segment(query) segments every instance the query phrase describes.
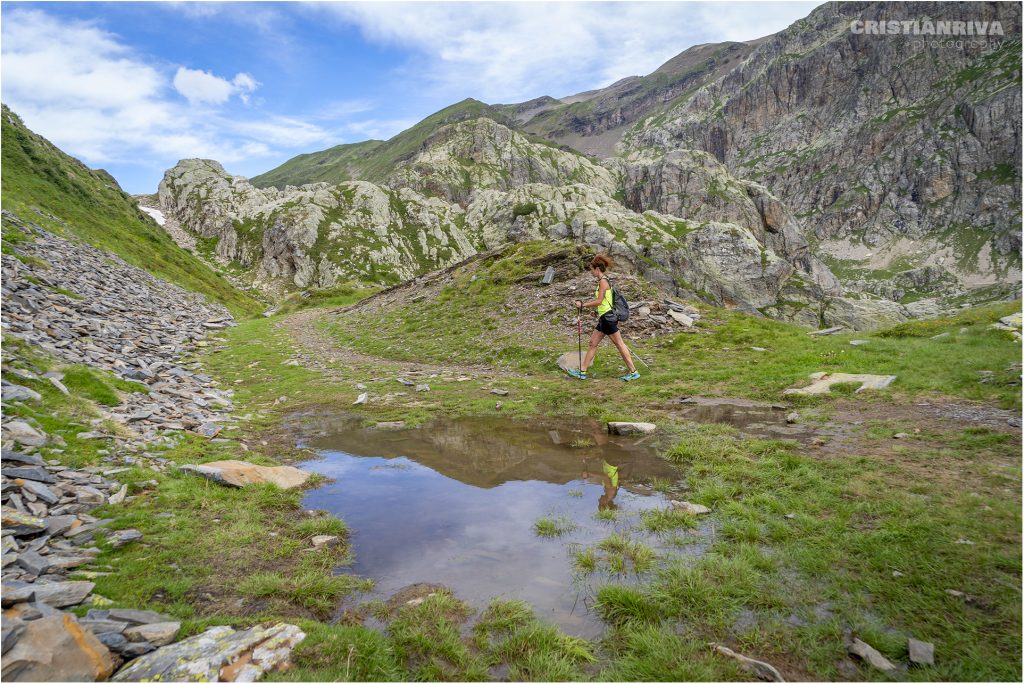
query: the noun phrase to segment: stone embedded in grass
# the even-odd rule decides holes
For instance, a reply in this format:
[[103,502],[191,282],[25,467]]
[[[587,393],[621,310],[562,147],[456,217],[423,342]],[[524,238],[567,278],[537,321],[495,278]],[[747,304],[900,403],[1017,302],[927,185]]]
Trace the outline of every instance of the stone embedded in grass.
[[496,389],[498,388],[490,390],[490,393],[499,396],[507,396],[509,393],[509,391],[504,389]]
[[419,384],[415,386],[415,391],[418,392],[429,392],[430,388],[429,384]]
[[328,548],[337,546],[340,542],[339,537],[334,535],[316,535],[311,538],[311,540],[314,549]]
[[908,645],[909,658],[912,663],[923,665],[934,665],[934,645],[929,642],[924,642],[913,638],[909,638]]
[[107,541],[114,548],[120,548],[132,542],[137,541],[143,538],[143,534],[137,530],[133,529],[123,529],[115,532],[108,536]]
[[116,493],[110,496],[108,503],[113,504],[119,504],[123,502],[127,494],[128,484],[123,484]]
[[844,326],[837,326],[809,332],[807,334],[811,336],[822,336],[835,334],[844,329]]
[[850,339],[849,344],[853,346],[860,346],[865,345],[869,343],[869,340],[863,340],[857,339],[859,340],[851,340]]
[[693,318],[682,312],[670,309],[667,314],[677,322],[687,328],[692,327],[694,322]]
[[678,510],[688,514],[697,515],[707,514],[711,512],[711,509],[702,505],[684,501],[671,500],[670,503],[675,510]]
[[795,411],[790,413],[786,417],[786,422],[789,424],[796,424],[799,420],[799,413]]
[[181,465],[180,469],[197,474],[222,484],[238,487],[253,484],[270,482],[284,489],[299,487],[309,479],[310,473],[291,466],[282,466],[272,467],[256,465],[248,462],[235,460],[223,460],[198,465],[194,464]]
[[829,393],[831,385],[843,383],[861,383],[860,387],[854,391],[858,393],[870,389],[880,390],[885,388],[895,381],[897,376],[890,375],[855,374],[818,372],[810,374],[810,378],[813,382],[810,386],[799,388],[787,388],[782,394],[817,395]]
[[708,645],[717,652],[728,657],[735,659],[743,669],[750,672],[763,681],[784,682],[785,680],[776,668],[765,662],[753,659],[735,652],[728,648],[719,644],[713,643]]
[[866,643],[855,637],[850,645],[848,651],[877,669],[886,672],[893,672],[897,670],[896,666],[887,659],[878,651]]
[[657,424],[641,422],[608,422],[607,429],[610,434],[622,435],[647,434],[654,432]]
[[221,429],[216,423],[211,422],[207,422],[202,424],[195,430],[198,434],[211,439],[215,437],[220,433]]
[[401,377],[397,378],[397,382],[398,382],[404,386],[413,386],[416,384],[415,383],[405,378]]
[[34,428],[26,422],[21,420],[15,420],[4,423],[2,429],[4,433],[5,441],[8,440],[27,446],[34,446],[38,447],[46,444],[47,440],[46,434]]

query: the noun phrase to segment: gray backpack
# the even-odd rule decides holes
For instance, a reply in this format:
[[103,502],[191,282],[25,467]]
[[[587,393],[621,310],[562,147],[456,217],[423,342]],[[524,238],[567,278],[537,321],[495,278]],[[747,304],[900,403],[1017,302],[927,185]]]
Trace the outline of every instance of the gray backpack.
[[628,303],[622,294],[613,286],[609,279],[609,284],[612,288],[613,302],[613,310],[618,321],[623,322],[628,320],[630,313]]

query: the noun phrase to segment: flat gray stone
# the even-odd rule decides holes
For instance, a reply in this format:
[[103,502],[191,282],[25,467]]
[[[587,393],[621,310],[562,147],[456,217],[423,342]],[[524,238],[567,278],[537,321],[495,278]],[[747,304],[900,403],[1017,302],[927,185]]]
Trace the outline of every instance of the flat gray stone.
[[866,643],[860,640],[855,638],[849,647],[849,652],[866,662],[876,669],[886,672],[892,672],[897,670],[896,666],[887,659],[878,651]]
[[2,401],[6,402],[21,401],[39,401],[43,397],[37,392],[25,386],[13,385],[4,385],[0,394],[2,394]]
[[908,644],[909,659],[913,663],[921,665],[934,665],[934,644],[910,638]]
[[2,591],[0,591],[0,602],[4,608],[12,606],[19,603],[27,602],[33,600],[35,593],[35,586],[28,584],[14,584],[5,582],[2,586]]
[[122,609],[118,608],[105,611],[105,618],[111,620],[122,621],[133,625],[150,624],[173,621],[170,617],[153,611],[130,609]]
[[98,636],[107,633],[115,633],[120,634],[124,632],[130,625],[126,622],[104,619],[98,619],[80,618],[79,623],[84,627],[88,629]]
[[143,538],[143,534],[137,530],[133,529],[126,529],[114,532],[107,537],[108,543],[115,548],[119,548],[132,542],[137,541]]
[[181,626],[179,622],[158,622],[127,627],[123,632],[125,637],[132,642],[148,642],[157,647],[163,646],[172,642],[179,631]]
[[125,647],[129,644],[128,640],[121,633],[115,632],[94,633],[97,639],[109,649],[116,652],[122,652]]
[[12,479],[25,479],[43,483],[52,484],[56,483],[56,479],[45,467],[39,466],[30,466],[8,467],[3,468],[2,473],[5,476]]
[[61,498],[44,484],[31,480],[24,480],[21,485],[23,491],[31,492],[34,496],[48,504],[52,505],[57,503]]
[[46,530],[52,536],[58,536],[69,530],[78,519],[76,515],[61,515],[59,516],[52,516],[45,519]]
[[8,438],[20,444],[39,447],[45,445],[47,441],[47,436],[34,428],[26,422],[21,420],[15,420],[3,424],[3,430]]
[[9,463],[14,463],[37,466],[43,466],[46,464],[40,456],[32,454],[23,454],[19,452],[7,449],[3,449],[0,453],[0,457],[6,466]]
[[68,582],[37,583],[33,585],[36,601],[58,608],[77,605],[84,601],[96,584],[88,581],[66,581]]
[[19,552],[17,559],[17,565],[33,575],[40,576],[45,574],[50,565],[48,561],[37,553],[29,550]]

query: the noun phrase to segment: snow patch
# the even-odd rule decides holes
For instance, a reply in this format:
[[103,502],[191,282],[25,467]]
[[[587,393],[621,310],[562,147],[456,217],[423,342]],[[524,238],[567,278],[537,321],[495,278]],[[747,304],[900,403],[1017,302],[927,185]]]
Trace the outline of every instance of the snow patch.
[[144,206],[140,206],[140,209],[152,217],[160,226],[164,226],[166,222],[166,218],[162,211],[154,208]]

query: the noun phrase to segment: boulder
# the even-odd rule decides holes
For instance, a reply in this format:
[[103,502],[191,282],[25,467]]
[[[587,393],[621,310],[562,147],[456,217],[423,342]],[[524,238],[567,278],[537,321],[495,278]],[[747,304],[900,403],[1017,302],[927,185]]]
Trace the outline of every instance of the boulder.
[[12,649],[3,655],[2,677],[6,681],[101,681],[107,679],[113,671],[115,661],[109,650],[90,632],[82,628],[73,615],[66,613],[44,617],[25,623],[23,632]]
[[641,422],[608,422],[607,429],[610,434],[622,435],[647,434],[654,432],[657,424]]
[[222,484],[239,487],[249,484],[270,482],[282,488],[287,489],[298,487],[304,484],[310,478],[310,473],[291,466],[282,466],[272,467],[256,465],[248,462],[235,460],[226,460],[197,465],[189,464],[181,466],[182,470],[192,472]]
[[305,638],[305,634],[295,625],[281,623],[268,627],[258,626],[238,632],[227,626],[212,627],[200,634],[141,656],[119,671],[114,677],[114,681],[256,681],[266,672],[280,669],[287,664],[293,648]]

